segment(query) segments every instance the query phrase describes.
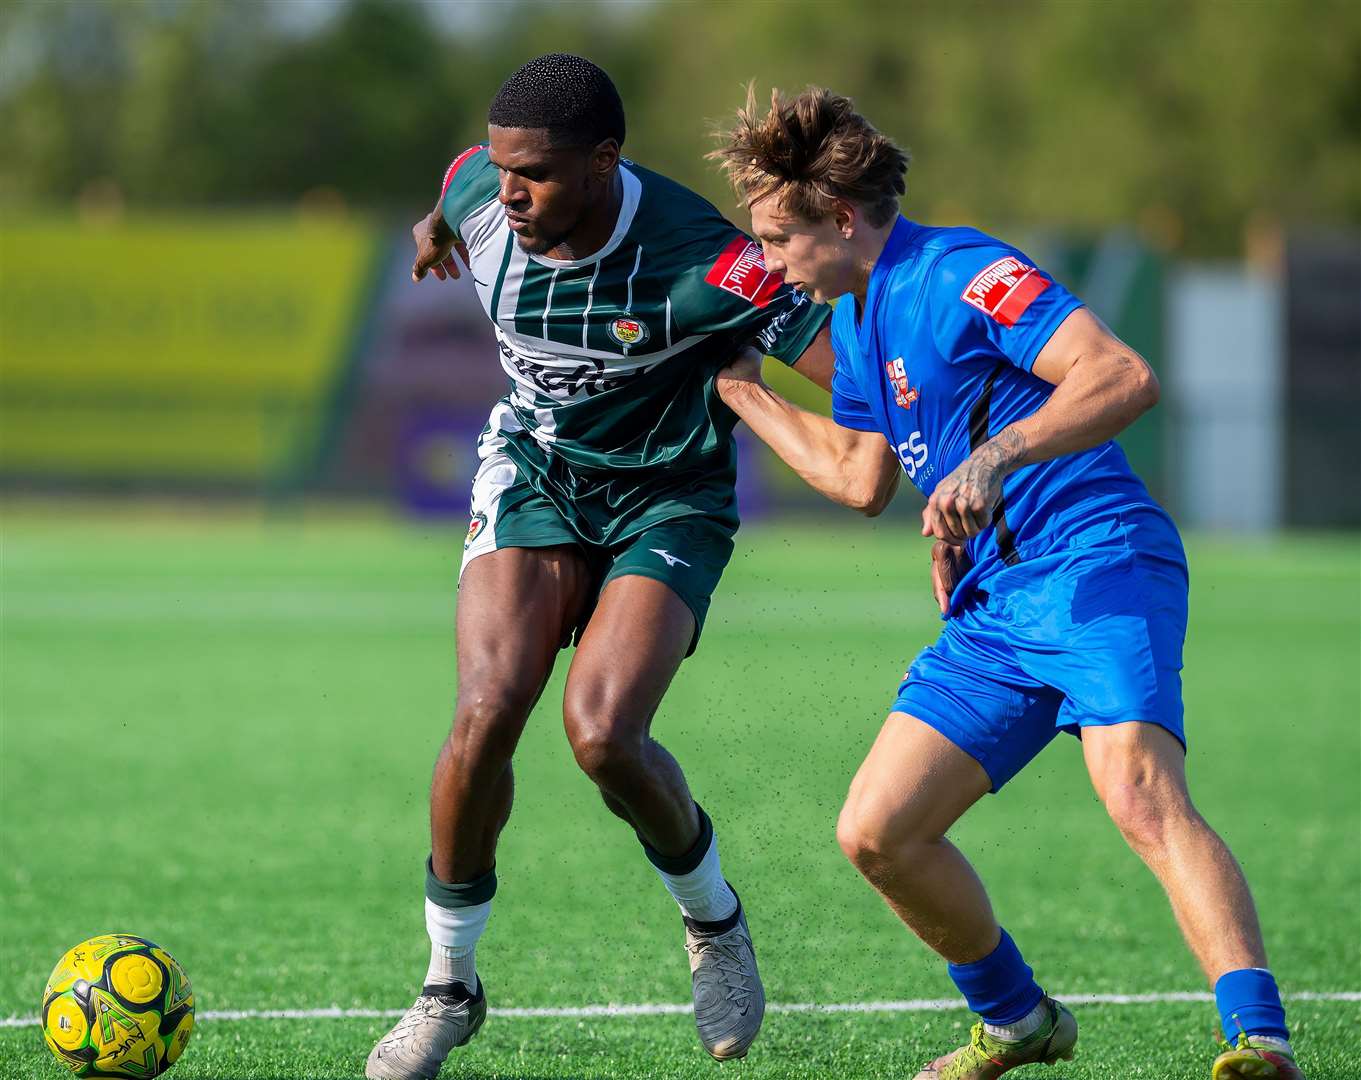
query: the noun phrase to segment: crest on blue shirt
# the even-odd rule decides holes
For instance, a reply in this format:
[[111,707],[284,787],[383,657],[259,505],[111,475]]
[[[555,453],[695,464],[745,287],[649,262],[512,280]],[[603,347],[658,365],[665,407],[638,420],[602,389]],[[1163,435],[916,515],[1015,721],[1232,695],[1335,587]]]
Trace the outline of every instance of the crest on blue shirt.
[[885,363],[886,372],[894,388],[896,404],[903,408],[908,408],[916,402],[920,395],[919,389],[910,386],[903,359],[901,357]]

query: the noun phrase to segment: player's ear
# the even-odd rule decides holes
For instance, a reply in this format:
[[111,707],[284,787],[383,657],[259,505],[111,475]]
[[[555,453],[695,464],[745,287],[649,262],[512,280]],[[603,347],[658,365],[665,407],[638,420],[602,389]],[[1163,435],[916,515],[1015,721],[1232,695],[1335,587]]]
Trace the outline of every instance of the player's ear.
[[612,137],[599,142],[590,152],[589,172],[597,178],[604,178],[615,169],[621,157],[619,143]]
[[854,234],[862,216],[854,205],[842,199],[836,199],[832,214],[834,227],[840,232],[844,239],[849,240]]

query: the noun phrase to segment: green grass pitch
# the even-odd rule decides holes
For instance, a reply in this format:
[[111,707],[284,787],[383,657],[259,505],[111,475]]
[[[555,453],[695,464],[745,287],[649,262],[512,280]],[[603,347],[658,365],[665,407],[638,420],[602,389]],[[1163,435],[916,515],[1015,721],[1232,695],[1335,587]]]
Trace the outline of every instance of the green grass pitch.
[[[7,512],[3,535],[0,784],[0,1017],[32,1016],[46,975],[63,950],[95,932],[134,931],[167,946],[192,975],[202,1011],[297,1009],[397,1009],[409,1004],[426,962],[421,893],[428,775],[450,711],[454,682],[452,624],[459,532],[344,517],[267,524],[223,516],[140,518]],[[837,850],[835,812],[909,659],[936,633],[924,545],[906,517],[865,524],[847,515],[814,526],[747,528],[716,600],[699,654],[684,666],[654,725],[717,824],[726,871],[745,898],[771,1002],[847,1004],[955,997],[942,965],[900,927]],[[1361,991],[1361,737],[1358,662],[1361,578],[1356,538],[1297,537],[1271,542],[1194,539],[1189,545],[1193,585],[1186,682],[1191,784],[1201,807],[1239,855],[1254,885],[1275,967],[1287,993]],[[689,988],[680,921],[633,839],[576,771],[559,725],[564,658],[528,728],[517,759],[517,806],[499,855],[501,888],[478,961],[494,1007],[686,1002]],[[1205,990],[1154,881],[1124,846],[1090,793],[1076,741],[1063,736],[999,797],[985,800],[955,832],[1045,986],[1060,994],[1157,994]],[[497,1018],[444,1068],[443,1078],[904,1077],[967,1034],[965,1011],[772,1013],[748,1060],[719,1068],[702,1053],[687,1016]],[[174,1076],[181,1080],[355,1076],[386,1018],[203,1020]],[[1017,1072],[1059,1080],[1207,1078],[1216,1021],[1210,1004],[1175,1002],[1078,1007],[1082,1036],[1075,1063]],[[1289,1012],[1310,1080],[1361,1077],[1361,1001],[1295,1001]],[[0,1077],[60,1077],[32,1026],[0,1026]]]

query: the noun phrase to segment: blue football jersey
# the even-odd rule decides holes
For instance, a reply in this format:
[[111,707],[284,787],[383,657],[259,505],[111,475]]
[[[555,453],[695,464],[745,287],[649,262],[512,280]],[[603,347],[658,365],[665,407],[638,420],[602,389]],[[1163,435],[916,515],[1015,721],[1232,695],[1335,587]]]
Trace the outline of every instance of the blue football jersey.
[[[871,275],[863,315],[850,296],[837,303],[831,326],[836,359],[832,390],[833,419],[846,428],[883,433],[894,448],[910,481],[926,496],[976,448],[1011,423],[1033,413],[1045,403],[1055,387],[1031,373],[1034,361],[1056,329],[1082,302],[1018,250],[971,228],[929,228],[900,217]],[[1023,467],[1004,478],[1003,496],[991,526],[966,545],[974,568],[954,591],[952,612],[974,588],[1020,560],[1078,542],[1096,526],[1113,521],[1140,526],[1140,538],[1180,560],[1182,550],[1173,525],[1132,470],[1117,443],[1108,441],[1091,449]]]

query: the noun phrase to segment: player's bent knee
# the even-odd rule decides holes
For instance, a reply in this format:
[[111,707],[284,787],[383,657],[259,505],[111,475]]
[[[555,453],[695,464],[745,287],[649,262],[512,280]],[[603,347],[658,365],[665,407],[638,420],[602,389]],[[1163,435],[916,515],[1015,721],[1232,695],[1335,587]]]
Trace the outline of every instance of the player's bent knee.
[[1152,786],[1134,783],[1114,783],[1108,787],[1105,797],[1105,807],[1112,821],[1132,848],[1138,851],[1156,849],[1164,845],[1173,824],[1194,811],[1180,799],[1168,797],[1168,793]]
[[872,878],[882,870],[910,860],[912,848],[916,842],[910,822],[897,815],[885,812],[886,808],[856,800],[848,800],[842,810],[837,822],[837,840],[844,854],[865,876]]
[[509,762],[533,702],[516,693],[474,692],[462,694],[456,708],[450,743],[461,760]]
[[636,774],[642,767],[642,739],[620,725],[604,722],[578,721],[567,725],[568,738],[577,764],[585,774],[597,783],[607,786],[613,781]]

